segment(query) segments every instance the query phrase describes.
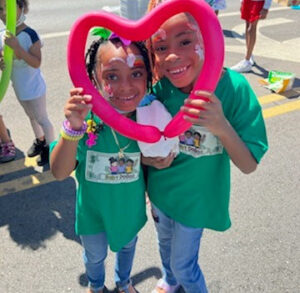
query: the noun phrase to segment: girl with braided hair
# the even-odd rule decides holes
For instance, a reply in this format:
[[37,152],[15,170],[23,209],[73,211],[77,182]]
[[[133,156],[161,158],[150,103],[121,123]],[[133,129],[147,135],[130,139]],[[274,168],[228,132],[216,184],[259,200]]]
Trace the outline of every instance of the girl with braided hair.
[[[64,110],[66,119],[63,124],[59,139],[51,145],[50,165],[53,175],[59,180],[66,179],[75,168],[78,183],[76,217],[76,233],[80,236],[84,251],[84,262],[89,283],[88,293],[103,292],[105,275],[104,262],[106,258],[108,245],[116,254],[115,281],[118,292],[127,293],[132,293],[136,292],[130,281],[130,276],[137,239],[137,234],[146,222],[145,191],[143,172],[140,161],[140,152],[137,142],[117,133],[111,128],[105,124],[92,112],[91,96],[83,94],[83,88],[75,88],[70,91],[70,97],[66,103]],[[109,39],[102,37],[92,43],[86,55],[86,67],[89,76],[94,85],[116,110],[131,119],[136,120],[136,109],[147,92],[151,90],[152,75],[151,75],[147,50],[142,42],[131,42],[112,34]],[[131,162],[130,172],[120,166],[126,162]]]

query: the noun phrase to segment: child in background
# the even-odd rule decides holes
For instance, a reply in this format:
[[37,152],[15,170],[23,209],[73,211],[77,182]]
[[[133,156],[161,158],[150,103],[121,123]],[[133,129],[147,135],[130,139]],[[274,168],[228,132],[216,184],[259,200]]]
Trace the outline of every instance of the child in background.
[[[36,138],[33,144],[26,154],[30,157],[40,155],[37,161],[38,166],[44,166],[49,160],[49,143],[54,140],[54,130],[52,125],[48,118],[46,108],[46,84],[40,70],[41,60],[41,49],[42,45],[38,34],[24,23],[25,19],[25,15],[28,11],[28,0],[17,0],[17,20],[16,37],[7,31],[0,32],[0,52],[2,51],[5,44],[14,50],[15,57],[13,62],[13,66],[11,78],[13,87],[16,95],[25,112],[29,118]],[[6,0],[0,0],[0,18],[5,25],[6,22]]]
[[[119,292],[128,293],[136,293],[131,283],[130,276],[137,239],[137,234],[146,222],[145,191],[143,173],[140,163],[140,152],[137,142],[121,135],[105,124],[92,112],[85,123],[85,117],[91,109],[91,96],[81,94],[84,89],[76,88],[71,91],[71,95],[65,106],[65,119],[59,140],[51,145],[50,165],[52,172],[57,179],[62,180],[69,176],[75,168],[78,183],[76,218],[76,233],[80,235],[84,251],[84,261],[89,282],[89,292],[103,292],[105,271],[104,262],[107,255],[107,247],[116,252],[115,281]],[[147,50],[143,43],[132,42],[126,43],[113,33],[108,40],[103,38],[93,42],[87,54],[87,70],[90,78],[94,85],[116,110],[131,119],[135,119],[135,110],[151,85],[152,78]],[[90,126],[86,134],[86,124]],[[91,132],[93,140],[89,139]],[[118,165],[123,167],[118,171]],[[111,169],[112,164],[115,168]]]
[[253,58],[253,52],[256,41],[256,36],[258,21],[261,19],[266,19],[269,10],[271,5],[272,0],[241,0],[241,18],[245,20],[245,29],[246,51],[245,59],[244,59],[235,65],[230,68],[233,70],[239,72],[250,72],[255,62]]
[[9,162],[15,159],[16,155],[16,150],[13,142],[10,137],[9,133],[4,123],[2,115],[0,115],[0,163],[4,163]]
[[[267,149],[267,138],[261,108],[254,93],[245,78],[237,73],[225,68],[214,93],[199,90],[194,94],[207,98],[208,100],[188,98],[200,73],[203,63],[203,56],[198,48],[203,48],[202,39],[196,22],[189,14],[181,13],[172,17],[161,26],[159,30],[161,37],[157,38],[157,32],[149,41],[149,48],[153,56],[154,71],[162,78],[154,85],[154,92],[173,117],[181,109],[185,114],[184,119],[192,123],[193,133],[198,132],[205,137],[205,146],[188,146],[180,142],[180,154],[175,158],[169,155],[166,159],[158,158],[142,158],[143,163],[148,166],[148,180],[147,185],[149,198],[152,204],[152,211],[158,237],[160,254],[163,268],[163,278],[159,280],[153,293],[174,293],[181,284],[186,293],[202,293],[207,292],[205,279],[198,263],[199,248],[203,230],[207,228],[219,231],[227,230],[231,225],[229,213],[230,183],[230,159],[244,173],[251,173],[256,169],[257,165]],[[150,11],[162,1],[153,0],[148,7]],[[190,176],[181,176],[187,172]]]
[[216,15],[220,14],[219,13],[219,9],[220,10],[226,9],[226,0],[215,0],[212,6],[215,11]]

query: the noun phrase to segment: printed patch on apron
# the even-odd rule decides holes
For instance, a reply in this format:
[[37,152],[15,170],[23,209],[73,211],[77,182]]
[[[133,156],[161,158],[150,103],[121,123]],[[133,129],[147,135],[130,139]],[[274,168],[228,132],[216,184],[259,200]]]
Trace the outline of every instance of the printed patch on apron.
[[204,127],[193,125],[190,129],[186,131],[179,136],[180,143],[179,146],[181,152],[187,155],[190,155],[196,158],[213,155],[220,154],[223,152],[223,146],[218,138],[215,136]]
[[92,151],[87,151],[86,164],[86,172],[85,176],[86,180],[94,182],[113,184],[126,183],[136,181],[139,179],[140,165],[140,153],[124,153],[124,157],[119,157],[118,153],[104,153]]

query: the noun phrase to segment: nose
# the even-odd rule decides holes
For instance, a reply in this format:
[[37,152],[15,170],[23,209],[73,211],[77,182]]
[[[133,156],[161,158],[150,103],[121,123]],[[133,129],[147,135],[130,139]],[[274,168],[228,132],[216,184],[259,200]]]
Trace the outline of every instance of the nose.
[[121,83],[120,88],[121,89],[123,93],[127,93],[131,91],[133,87],[132,79],[129,76],[128,78],[124,78]]
[[170,52],[166,57],[166,61],[173,62],[177,61],[178,59],[179,61],[179,57],[178,54],[175,53],[177,52]]

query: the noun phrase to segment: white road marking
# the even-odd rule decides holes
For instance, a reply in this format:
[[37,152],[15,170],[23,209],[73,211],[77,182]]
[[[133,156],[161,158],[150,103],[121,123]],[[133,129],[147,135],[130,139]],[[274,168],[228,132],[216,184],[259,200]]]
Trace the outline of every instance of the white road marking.
[[[283,18],[275,18],[273,19],[267,19],[260,22],[258,29],[257,40],[254,51],[254,55],[257,56],[275,59],[279,60],[295,62],[300,63],[300,55],[295,52],[300,52],[300,38],[296,38],[287,40],[282,42],[269,38],[260,33],[260,29],[264,27],[279,25],[280,24],[282,25],[293,22],[295,21]],[[236,26],[232,29],[233,35],[237,40],[244,45],[225,45],[226,52],[231,52],[245,54],[245,40],[240,36],[244,36],[245,24],[241,24]]]
[[[218,16],[219,18],[224,17],[236,16],[240,16],[240,11],[223,13],[222,10],[219,12],[219,16]],[[272,8],[268,11],[270,12],[271,11],[278,11],[290,9],[289,7],[274,7],[276,8]]]

